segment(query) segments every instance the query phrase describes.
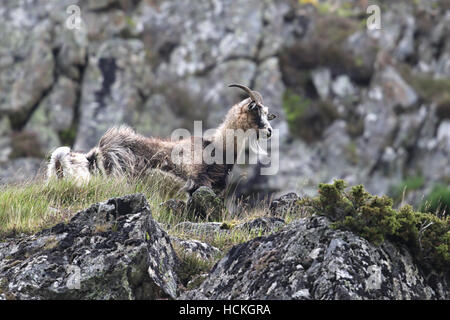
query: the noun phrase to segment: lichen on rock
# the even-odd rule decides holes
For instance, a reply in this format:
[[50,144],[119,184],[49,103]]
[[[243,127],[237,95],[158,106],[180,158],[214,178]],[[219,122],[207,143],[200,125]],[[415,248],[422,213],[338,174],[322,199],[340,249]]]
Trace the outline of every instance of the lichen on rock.
[[138,194],[108,200],[103,203],[94,204],[89,208],[76,214],[67,225],[62,223],[34,235],[3,242],[0,248],[0,275],[3,280],[2,287],[3,296],[18,299],[141,299],[176,298],[178,289],[177,276],[174,270],[176,259],[169,237],[153,219],[145,197]]

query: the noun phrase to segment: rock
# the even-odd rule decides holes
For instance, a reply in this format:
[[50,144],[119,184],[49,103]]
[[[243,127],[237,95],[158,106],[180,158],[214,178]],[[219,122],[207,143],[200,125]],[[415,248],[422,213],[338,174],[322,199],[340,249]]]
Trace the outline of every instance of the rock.
[[292,192],[287,194],[286,194],[272,201],[269,208],[270,212],[273,216],[277,216],[282,217],[284,216],[292,210],[296,210],[295,209],[300,198],[296,193]]
[[217,222],[211,222],[197,223],[186,221],[187,222],[182,222],[173,227],[177,232],[181,232],[189,236],[196,236],[201,235],[212,236],[212,237],[218,233],[222,233],[223,232],[228,233],[230,230],[223,228],[223,223]]
[[319,68],[321,69],[314,70],[312,73],[312,80],[317,91],[319,95],[322,100],[326,100],[328,98],[330,90],[331,77],[331,73],[329,69],[323,68]]
[[170,199],[160,204],[160,208],[161,207],[167,210],[172,214],[176,216],[180,216],[184,213],[186,208],[186,204],[183,200],[175,199]]
[[437,135],[437,139],[439,140],[443,140],[445,139],[450,140],[450,120],[446,120],[448,121],[444,121],[439,125]]
[[74,32],[72,30],[68,30],[65,25],[66,18],[65,16],[60,25],[55,26],[56,34],[55,44],[57,48],[56,63],[62,75],[63,75],[79,83],[82,79],[80,78],[83,76],[87,61],[88,42],[86,30],[83,28]]
[[276,231],[284,226],[285,222],[282,218],[268,217],[260,217],[244,223],[237,225],[232,229],[246,231],[252,233],[260,233],[264,234]]
[[71,143],[76,135],[76,130],[71,128],[73,122],[75,117],[75,109],[77,100],[78,88],[77,83],[66,77],[60,76],[55,84],[53,89],[48,95],[39,105],[32,115],[24,129],[31,133],[35,133],[40,145],[41,150],[52,150],[64,144]]
[[376,76],[374,82],[379,83],[383,91],[384,96],[387,107],[394,107],[398,105],[404,108],[408,108],[416,104],[418,100],[418,96],[412,87],[404,81],[404,80],[393,67],[388,67]]
[[428,281],[414,263],[411,256],[406,250],[399,248],[388,242],[378,247],[351,233],[330,228],[330,222],[324,217],[316,216],[299,220],[285,227],[279,232],[265,237],[261,237],[233,247],[225,257],[220,260],[199,287],[181,295],[181,299],[313,299],[321,300],[326,299],[448,299],[450,291],[447,282],[442,278],[439,283]]
[[203,186],[193,192],[191,196],[187,202],[186,207],[187,212],[190,216],[195,217],[205,218],[211,220],[219,220],[223,212],[224,208],[223,199],[217,197],[213,190],[207,187]]
[[397,133],[396,138],[393,144],[394,148],[402,148],[400,147],[409,148],[414,148],[416,142],[420,135],[421,129],[425,122],[427,117],[427,108],[424,106],[422,106],[418,113],[406,114],[399,116],[398,132]]
[[51,45],[51,37],[50,24],[48,21],[44,21],[33,30],[32,42],[33,46],[26,61],[25,61],[22,74],[16,75],[16,80],[12,86],[11,91],[11,100],[8,108],[13,122],[17,125],[24,123],[35,105],[46,93],[50,88],[54,80],[54,74],[55,62]]
[[215,247],[203,242],[196,240],[183,240],[176,237],[171,238],[175,245],[179,247],[187,253],[194,254],[199,258],[206,260],[210,260],[216,258],[220,254],[220,250]]
[[67,225],[62,223],[35,235],[6,241],[0,245],[0,269],[1,287],[3,294],[16,299],[158,299],[175,298],[177,294],[177,277],[174,270],[176,259],[169,237],[157,224],[152,217],[147,201],[143,195],[136,194],[110,200],[93,205],[89,208],[76,214]]
[[3,163],[7,161],[12,150],[11,145],[11,128],[9,118],[0,116],[0,163]]
[[398,124],[398,120],[392,108],[389,107],[381,102],[365,101],[360,106],[360,108],[365,110],[365,115],[363,121],[363,134],[357,143],[357,148],[363,150],[363,151],[359,153],[359,161],[369,167],[375,166],[378,158],[394,134]]
[[416,30],[415,21],[414,16],[407,15],[405,19],[405,25],[406,23],[405,29],[403,32],[403,36],[398,45],[395,52],[396,56],[399,60],[405,60],[414,54],[414,34]]
[[0,185],[4,184],[17,183],[29,181],[33,179],[37,176],[41,166],[43,171],[45,164],[42,159],[32,158],[18,158],[5,163],[0,164]]
[[88,150],[97,144],[102,135],[113,125],[125,124],[131,124],[134,113],[142,102],[142,97],[148,94],[152,73],[145,61],[145,53],[143,43],[137,39],[125,40],[118,39],[106,41],[90,56],[84,75],[81,99],[81,110],[78,131],[84,133],[76,138],[74,149],[81,150]]
[[352,95],[356,94],[356,90],[351,81],[349,77],[345,75],[341,75],[336,78],[333,82],[331,87],[334,94],[340,97],[352,96]]

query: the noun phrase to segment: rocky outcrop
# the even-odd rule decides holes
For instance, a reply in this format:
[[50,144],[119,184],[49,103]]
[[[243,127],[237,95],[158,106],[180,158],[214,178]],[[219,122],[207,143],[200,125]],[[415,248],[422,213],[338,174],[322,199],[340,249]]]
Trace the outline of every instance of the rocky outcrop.
[[[211,222],[200,223],[184,222],[170,229],[172,236],[168,235],[152,217],[147,201],[143,195],[137,194],[106,200],[78,213],[67,223],[62,223],[33,235],[3,240],[0,244],[0,299],[371,299],[450,299],[450,289],[446,278],[432,273],[425,276],[406,249],[390,242],[377,246],[350,232],[333,229],[328,219],[317,215],[299,219],[286,225],[282,219],[274,217],[262,217],[233,226]],[[233,230],[255,236],[265,235],[235,246],[228,252],[223,252],[210,244],[192,239],[200,235],[205,239],[232,236]],[[200,270],[191,264],[197,260],[202,262]],[[218,257],[222,257],[208,273],[210,266]],[[186,292],[185,285],[192,290]]]
[[301,219],[288,225],[279,232],[265,237],[260,237],[232,248],[229,253],[216,264],[211,272],[199,287],[182,295],[182,299],[298,299],[304,300],[317,299],[450,299],[449,287],[445,280],[438,282],[428,280],[417,267],[407,251],[388,242],[378,247],[351,233],[332,229],[327,218],[318,216]]
[[7,241],[0,243],[0,298],[7,299],[174,299],[177,295],[176,257],[169,238],[165,231],[161,229],[152,217],[148,204],[144,196],[137,194],[109,200],[105,202],[96,204],[85,210],[78,213],[66,224],[62,223],[35,235]]

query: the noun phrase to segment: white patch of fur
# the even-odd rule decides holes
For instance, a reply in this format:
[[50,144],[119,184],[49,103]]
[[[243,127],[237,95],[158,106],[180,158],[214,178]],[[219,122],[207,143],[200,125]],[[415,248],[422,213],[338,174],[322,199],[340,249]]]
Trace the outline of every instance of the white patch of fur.
[[47,168],[47,178],[48,182],[51,178],[57,177],[57,169],[58,163],[61,167],[63,178],[73,179],[78,186],[81,186],[86,183],[90,180],[91,175],[89,171],[89,164],[85,154],[72,152],[69,147],[59,147],[52,153],[50,161]]

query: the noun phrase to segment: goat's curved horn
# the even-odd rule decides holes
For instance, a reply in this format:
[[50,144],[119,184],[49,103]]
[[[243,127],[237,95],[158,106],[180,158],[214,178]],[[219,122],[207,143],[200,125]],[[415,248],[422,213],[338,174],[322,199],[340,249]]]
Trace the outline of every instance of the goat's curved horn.
[[257,92],[252,90],[246,86],[239,84],[232,84],[227,87],[235,87],[239,88],[243,90],[249,95],[252,100],[258,103],[261,103],[262,101],[261,95]]

